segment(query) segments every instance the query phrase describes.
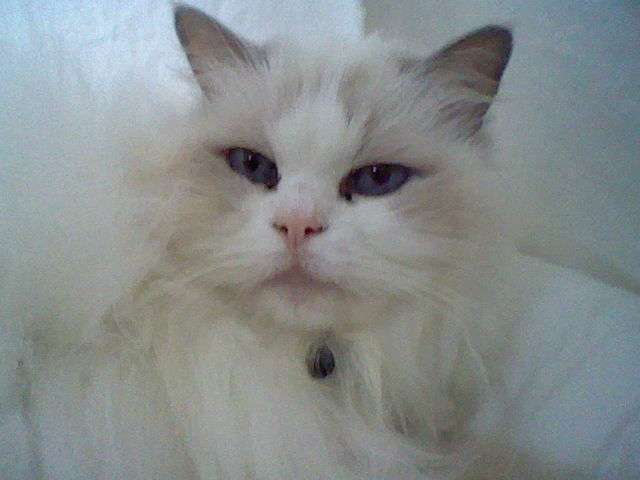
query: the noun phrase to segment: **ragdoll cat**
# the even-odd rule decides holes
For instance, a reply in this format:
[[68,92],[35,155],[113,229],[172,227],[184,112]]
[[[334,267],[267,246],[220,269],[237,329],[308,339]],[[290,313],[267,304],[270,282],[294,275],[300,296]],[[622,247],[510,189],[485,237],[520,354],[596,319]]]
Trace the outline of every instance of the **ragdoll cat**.
[[491,205],[495,194],[487,162],[488,144],[482,126],[511,53],[511,33],[502,27],[485,27],[455,42],[429,58],[420,58],[371,38],[352,44],[296,44],[282,40],[253,46],[201,12],[187,7],[175,8],[176,30],[202,92],[202,101],[195,114],[171,133],[180,141],[179,153],[153,156],[150,171],[139,179],[157,193],[156,238],[166,238],[161,255],[140,283],[106,316],[100,338],[49,363],[33,386],[33,420],[39,435],[39,467],[47,478],[313,479],[324,478],[449,478],[461,475],[481,444],[494,409],[492,362],[499,354],[510,299],[499,222]]

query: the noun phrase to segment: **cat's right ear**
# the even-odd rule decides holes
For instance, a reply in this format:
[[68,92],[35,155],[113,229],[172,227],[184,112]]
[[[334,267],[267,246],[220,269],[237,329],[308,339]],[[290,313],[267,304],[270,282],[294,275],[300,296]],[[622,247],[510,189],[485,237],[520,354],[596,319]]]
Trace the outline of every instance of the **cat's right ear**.
[[221,24],[201,11],[191,7],[180,5],[174,9],[174,16],[176,33],[185,52],[194,74],[204,94],[209,98],[214,94],[215,88],[212,81],[216,69],[225,68],[238,68],[255,67],[265,62],[265,56],[262,49],[239,37]]
[[457,130],[459,138],[469,138],[478,131],[482,125],[484,117],[498,91],[499,85],[512,51],[513,38],[510,29],[500,26],[488,26],[472,32],[447,46],[431,57],[425,60],[403,60],[400,67],[403,72],[412,76],[420,83],[428,86],[423,92],[430,93],[439,100],[435,112],[437,122]]

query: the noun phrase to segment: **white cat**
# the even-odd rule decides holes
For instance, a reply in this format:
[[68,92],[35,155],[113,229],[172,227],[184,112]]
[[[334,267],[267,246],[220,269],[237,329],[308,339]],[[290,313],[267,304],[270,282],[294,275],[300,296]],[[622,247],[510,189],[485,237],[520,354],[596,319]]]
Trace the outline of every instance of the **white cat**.
[[139,168],[139,185],[157,194],[154,239],[164,239],[162,253],[143,279],[106,315],[101,336],[93,343],[46,356],[33,383],[30,419],[37,433],[38,467],[45,478],[315,479],[322,478],[449,478],[460,475],[474,458],[499,406],[495,365],[517,301],[511,287],[509,257],[493,203],[498,195],[487,160],[490,150],[482,125],[510,55],[512,38],[507,28],[487,27],[458,40],[430,58],[419,58],[372,38],[350,44],[296,45],[283,41],[253,46],[198,10],[179,6],[175,12],[177,32],[203,93],[203,102],[190,118],[157,141],[168,149]]

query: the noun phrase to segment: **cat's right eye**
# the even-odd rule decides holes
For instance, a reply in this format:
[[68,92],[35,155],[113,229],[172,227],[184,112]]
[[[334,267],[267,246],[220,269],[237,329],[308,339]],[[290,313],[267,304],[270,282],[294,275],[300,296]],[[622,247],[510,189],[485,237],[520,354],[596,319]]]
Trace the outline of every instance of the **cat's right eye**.
[[231,169],[243,176],[253,183],[264,185],[268,189],[272,189],[278,184],[279,176],[276,164],[265,156],[257,152],[242,148],[231,148],[224,151],[228,163]]

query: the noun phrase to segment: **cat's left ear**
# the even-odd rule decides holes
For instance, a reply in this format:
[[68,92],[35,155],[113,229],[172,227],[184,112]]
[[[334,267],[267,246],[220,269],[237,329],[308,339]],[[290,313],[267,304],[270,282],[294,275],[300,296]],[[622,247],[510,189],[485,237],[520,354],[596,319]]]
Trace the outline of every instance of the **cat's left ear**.
[[265,62],[264,50],[235,34],[218,22],[201,11],[191,7],[179,5],[174,10],[175,27],[177,35],[186,54],[195,76],[204,94],[210,98],[215,92],[214,78],[216,69],[225,68],[238,68],[255,67]]
[[502,26],[488,26],[471,33],[453,42],[425,61],[411,60],[403,62],[402,68],[404,72],[417,76],[420,82],[427,82],[426,94],[433,93],[437,99],[437,122],[452,128],[456,128],[460,137],[468,138],[478,131],[482,125],[483,119],[498,90],[501,79],[511,54],[513,41],[511,31]]

